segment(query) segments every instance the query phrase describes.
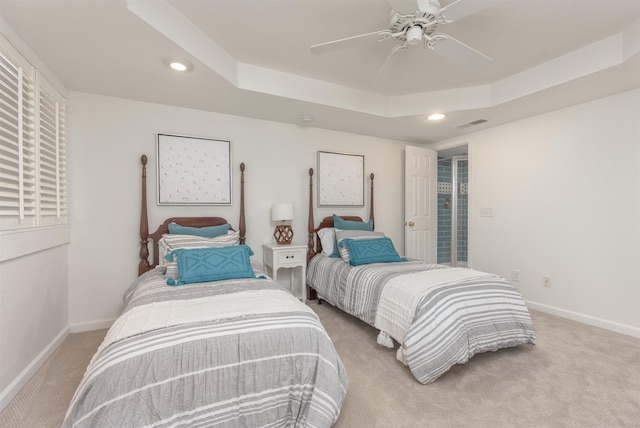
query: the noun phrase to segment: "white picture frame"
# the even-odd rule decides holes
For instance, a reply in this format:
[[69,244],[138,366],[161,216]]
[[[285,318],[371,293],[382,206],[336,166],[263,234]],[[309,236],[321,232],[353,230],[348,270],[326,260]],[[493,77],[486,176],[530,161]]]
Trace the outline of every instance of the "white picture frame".
[[318,207],[360,207],[364,206],[364,155],[318,151]]
[[224,140],[157,133],[157,205],[232,205],[232,183],[230,141]]

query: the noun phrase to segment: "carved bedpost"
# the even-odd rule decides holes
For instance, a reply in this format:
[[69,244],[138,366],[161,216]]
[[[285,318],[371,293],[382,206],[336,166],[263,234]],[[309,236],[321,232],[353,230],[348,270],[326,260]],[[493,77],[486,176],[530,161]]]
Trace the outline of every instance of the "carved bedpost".
[[307,263],[316,254],[314,250],[314,233],[315,225],[314,227],[313,204],[313,176],[314,172],[313,168],[309,168],[309,205],[308,228],[308,244]]
[[240,166],[241,174],[241,179],[240,202],[240,213],[239,226],[240,244],[245,244],[246,236],[246,222],[244,200],[245,200],[244,193],[244,178],[245,164],[241,162]]
[[369,218],[372,223],[372,229],[376,228],[375,227],[374,214],[374,173],[371,173],[370,176],[370,214]]
[[140,275],[150,270],[150,266],[148,258],[149,256],[148,243],[149,233],[148,224],[147,203],[146,180],[146,170],[147,158],[146,154],[141,156],[142,172],[142,182],[141,205],[140,230],[140,250],[139,254],[140,258],[138,273]]
[[[310,168],[308,174],[309,172],[309,205],[308,228],[308,240],[307,263],[316,255],[314,243],[314,231],[315,229],[313,211],[313,176],[314,172],[313,168]],[[307,299],[310,300],[315,300],[318,298],[316,290],[310,287],[305,285],[306,289]]]

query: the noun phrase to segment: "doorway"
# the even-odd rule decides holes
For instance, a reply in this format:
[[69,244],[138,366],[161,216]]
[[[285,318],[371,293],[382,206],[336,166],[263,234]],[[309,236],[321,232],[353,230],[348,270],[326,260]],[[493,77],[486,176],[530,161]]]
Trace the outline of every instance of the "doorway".
[[464,267],[468,267],[468,195],[469,163],[465,148],[458,148],[454,151],[438,152],[438,181],[437,185],[438,201],[438,229],[437,262],[446,265]]

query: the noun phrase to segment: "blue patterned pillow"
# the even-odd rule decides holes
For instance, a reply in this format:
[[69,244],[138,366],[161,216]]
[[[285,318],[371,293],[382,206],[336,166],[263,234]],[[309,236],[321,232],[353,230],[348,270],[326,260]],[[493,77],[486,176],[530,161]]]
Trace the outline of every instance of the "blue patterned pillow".
[[353,221],[345,220],[333,213],[334,226],[336,229],[349,230],[362,230],[373,231],[373,223],[371,219],[367,222]]
[[347,246],[349,253],[349,262],[352,266],[356,266],[364,264],[388,262],[397,262],[406,261],[406,259],[400,257],[394,247],[393,243],[389,237],[382,237],[381,238],[365,239],[354,239],[348,238],[341,241],[341,244]]
[[169,223],[168,228],[170,234],[189,235],[193,235],[202,237],[207,238],[212,238],[223,235],[227,234],[230,228],[230,224],[225,224],[217,226],[201,227],[196,227],[182,226],[176,223],[171,222],[173,223]]
[[250,256],[254,254],[250,247],[246,245],[237,245],[228,247],[216,248],[178,249],[173,252],[176,256],[178,267],[178,280],[176,281],[172,278],[167,279],[167,285],[180,285],[192,283],[206,282],[239,278],[255,278],[255,274],[251,266],[250,260]]
[[380,237],[385,237],[385,234],[381,232],[360,230],[342,230],[336,229],[335,233],[338,250],[339,257],[347,263],[349,263],[349,251],[346,245],[343,244],[344,239],[350,238],[354,240],[369,239]]

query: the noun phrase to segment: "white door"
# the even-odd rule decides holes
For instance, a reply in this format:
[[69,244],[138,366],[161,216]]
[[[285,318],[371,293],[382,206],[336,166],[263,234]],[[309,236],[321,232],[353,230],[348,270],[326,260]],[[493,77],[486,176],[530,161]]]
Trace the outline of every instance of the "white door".
[[405,257],[424,260],[429,263],[437,263],[437,155],[435,150],[412,146],[406,146],[405,151]]

